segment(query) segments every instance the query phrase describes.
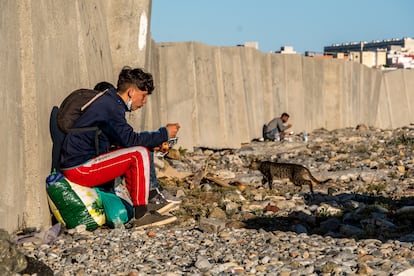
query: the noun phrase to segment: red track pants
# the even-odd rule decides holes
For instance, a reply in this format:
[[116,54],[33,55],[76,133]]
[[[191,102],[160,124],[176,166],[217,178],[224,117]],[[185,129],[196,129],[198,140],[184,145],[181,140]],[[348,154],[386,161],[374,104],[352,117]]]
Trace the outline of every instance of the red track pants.
[[98,186],[114,179],[117,177],[124,175],[125,177],[126,186],[130,194],[134,206],[143,205],[147,205],[148,201],[150,180],[150,158],[148,149],[140,146],[132,147],[120,149],[98,156],[79,166],[61,171],[70,181],[83,186],[92,187]]

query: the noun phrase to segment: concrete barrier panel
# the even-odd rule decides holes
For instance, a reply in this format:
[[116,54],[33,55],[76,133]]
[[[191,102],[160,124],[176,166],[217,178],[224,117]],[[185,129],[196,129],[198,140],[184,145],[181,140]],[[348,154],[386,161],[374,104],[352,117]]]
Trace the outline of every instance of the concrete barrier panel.
[[[50,215],[46,199],[45,180],[50,171],[51,159],[51,140],[49,132],[49,118],[52,105],[59,105],[63,98],[72,91],[81,87],[92,88],[99,80],[115,81],[112,59],[117,59],[116,53],[111,53],[109,42],[113,39],[108,36],[107,21],[108,17],[106,7],[109,2],[95,1],[69,1],[57,0],[31,1],[19,0],[17,1],[2,1],[0,20],[3,24],[0,33],[4,41],[1,46],[0,61],[3,70],[0,79],[2,106],[5,114],[0,126],[4,157],[1,162],[7,176],[1,182],[0,187],[3,192],[0,198],[0,227],[10,231],[22,226],[31,226],[42,227],[50,224]],[[148,1],[131,1],[148,10]],[[136,64],[140,64],[140,58],[131,53],[129,57]],[[118,1],[111,1],[112,6],[117,5]]]
[[353,66],[353,62],[349,61],[342,61],[343,67],[340,77],[338,75],[342,93],[339,95],[340,101],[340,109],[338,110],[340,118],[340,124],[343,125],[350,126],[354,125],[354,119],[347,115],[349,111],[349,106],[352,100],[352,94],[348,92],[351,91],[353,86],[352,83]]
[[[191,42],[192,50],[186,49],[185,43],[168,43],[168,49],[160,48],[160,67],[163,75],[174,75],[180,69],[180,75],[195,77],[189,81],[187,77],[169,79],[168,83],[161,82],[161,94],[174,94],[174,81],[194,90],[191,94],[196,96],[185,103],[194,107],[191,127],[183,123],[183,128],[191,128],[191,139],[183,138],[183,145],[191,150],[193,146],[200,147],[215,148],[237,147],[242,143],[261,135],[261,126],[285,111],[291,114],[291,123],[295,132],[308,131],[318,128],[332,129],[346,127],[354,127],[361,123],[378,127],[387,126],[397,127],[407,123],[406,113],[410,113],[411,103],[410,93],[412,86],[412,70],[398,70],[405,73],[385,73],[354,62],[341,60],[320,60],[297,55],[265,54],[254,49],[241,47],[217,47]],[[399,99],[404,99],[406,103],[399,103],[390,97],[389,84],[400,89]],[[164,52],[173,52],[175,48],[187,51],[187,55],[165,55]],[[202,129],[210,129],[213,125],[216,131],[215,135],[201,135]],[[172,105],[168,105],[168,109],[174,110],[177,105],[182,111],[182,105],[176,102]],[[181,61],[182,67],[177,62],[177,56]],[[194,66],[190,63],[193,57]],[[394,119],[397,115],[398,123]]]
[[0,28],[0,36],[2,39],[0,46],[0,62],[2,71],[0,75],[0,107],[2,111],[2,118],[0,121],[0,139],[1,151],[0,166],[2,169],[2,178],[0,182],[1,193],[0,194],[0,228],[9,229],[11,225],[17,225],[22,222],[25,209],[26,194],[24,192],[24,179],[25,175],[24,166],[24,144],[22,139],[23,135],[22,99],[21,62],[19,49],[20,33],[20,25],[18,13],[18,3],[15,1],[2,1],[0,12],[0,23],[8,22]]
[[[241,55],[242,68],[242,80],[244,83],[244,95],[246,107],[245,113],[247,114],[247,127],[240,135],[240,142],[249,142],[254,138],[261,137],[262,127],[264,122],[261,115],[262,108],[257,108],[263,106],[263,101],[264,79],[266,79],[262,64],[263,64],[262,58],[266,56],[264,54],[253,48],[245,47],[247,48],[238,48]],[[231,114],[231,109],[227,111]]]
[[409,119],[408,117],[409,123],[414,123],[414,119],[412,117],[414,114],[414,74],[413,70],[402,70],[403,78],[402,76],[404,85],[403,88],[407,97],[407,106],[409,113]]
[[283,55],[273,54],[271,57],[272,61],[271,65],[272,67],[271,69],[272,87],[270,91],[266,91],[265,93],[270,93],[272,100],[273,101],[269,101],[269,105],[273,108],[273,113],[267,114],[266,123],[275,117],[280,115],[283,112],[288,111],[288,99],[286,83],[285,63],[285,59]]
[[216,131],[225,132],[225,137],[229,141],[225,143],[226,147],[232,147],[236,144],[240,144],[244,135],[246,135],[248,126],[248,118],[250,113],[246,113],[248,99],[244,92],[246,83],[243,77],[243,68],[244,64],[241,55],[243,48],[224,47],[220,49],[220,61],[219,65],[221,69],[220,79],[223,82],[219,85],[221,97],[221,107],[225,124],[225,129],[215,130]]
[[386,87],[385,82],[385,78],[384,76],[381,80],[381,84],[379,92],[379,99],[377,109],[377,113],[376,117],[375,126],[382,128],[387,129],[391,128],[392,123],[391,120],[391,115],[392,109],[391,111],[388,99],[389,96]]
[[149,56],[150,47],[148,47],[150,40],[151,6],[151,0],[111,0],[109,1],[98,1],[100,6],[105,5],[106,9],[106,18],[105,22],[109,33],[109,42],[111,50],[114,71],[118,73],[124,65],[128,65],[132,67],[142,67],[150,71],[149,65],[146,60]]
[[302,61],[303,71],[304,72],[303,77],[303,88],[304,86],[303,95],[304,105],[303,112],[303,116],[308,119],[303,121],[303,127],[302,131],[310,132],[314,123],[315,118],[317,113],[323,113],[321,108],[314,109],[316,99],[315,95],[319,89],[314,85],[315,81],[315,64],[314,59],[308,57],[304,57]]
[[324,74],[321,99],[320,97],[318,102],[322,103],[325,111],[324,116],[324,127],[328,129],[335,129],[340,124],[341,120],[340,108],[340,96],[342,93],[342,88],[338,76],[342,76],[342,70],[343,64],[335,62],[335,60],[327,60],[323,62],[323,70]]
[[[361,81],[360,89],[359,93],[360,105],[358,108],[359,112],[359,117],[356,117],[353,123],[354,126],[360,123],[364,123],[368,125],[372,122],[370,113],[376,114],[376,109],[377,105],[373,101],[375,92],[376,74],[379,71],[363,66],[362,69],[363,71],[361,75],[362,76]],[[362,122],[357,122],[358,118],[362,119]]]
[[197,85],[197,89],[194,96],[196,107],[193,119],[198,126],[199,133],[198,134],[200,145],[207,144],[214,148],[218,148],[220,145],[219,141],[223,141],[223,131],[222,133],[223,124],[222,115],[219,111],[219,101],[217,85],[217,71],[215,65],[216,60],[214,53],[214,47],[209,47],[203,44],[198,44],[194,49],[194,58],[195,56],[194,69],[195,82]]
[[279,111],[275,109],[273,101],[275,97],[273,96],[272,89],[274,87],[273,83],[273,79],[272,64],[273,60],[272,56],[275,56],[271,53],[263,54],[261,59],[262,61],[261,68],[262,66],[262,75],[263,91],[256,91],[261,94],[262,101],[261,105],[263,108],[256,111],[258,115],[258,120],[261,124],[254,134],[257,138],[262,136],[262,130],[263,124],[268,123],[271,119],[270,117],[274,114],[278,113]]
[[290,115],[290,119],[289,119],[293,126],[291,130],[296,132],[300,132],[305,128],[304,119],[305,102],[304,99],[305,90],[303,78],[302,56],[294,54],[290,55],[276,54],[283,56],[285,66],[284,73],[285,77],[286,101],[286,108],[279,112],[278,116],[285,111]]
[[387,95],[387,100],[392,111],[390,115],[391,121],[391,128],[405,122],[406,124],[410,123],[412,118],[410,100],[413,96],[414,89],[408,90],[406,88],[406,79],[404,74],[402,70],[398,70],[385,74],[385,83]]
[[50,112],[52,105],[58,105],[65,96],[75,89],[82,87],[92,88],[97,81],[112,79],[112,70],[106,25],[101,23],[104,16],[98,3],[79,1],[69,3],[65,1],[44,1],[39,3],[30,2],[26,8],[21,7],[21,47],[25,56],[22,60],[22,69],[25,75],[23,79],[23,95],[22,102],[25,109],[23,113],[23,121],[25,148],[25,191],[27,195],[32,195],[26,199],[26,210],[31,210],[26,222],[32,225],[43,225],[50,220],[47,211],[46,192],[41,193],[37,191],[45,191],[45,178],[50,170],[51,142],[48,126]]
[[[160,85],[157,89],[156,93],[159,100],[159,108],[158,112],[160,117],[161,122],[171,121],[180,123],[181,127],[179,134],[179,145],[188,148],[198,141],[200,132],[198,124],[194,123],[195,117],[197,112],[196,97],[195,91],[197,91],[196,84],[193,43],[183,43],[176,46],[165,43],[158,46],[159,56],[159,75],[154,77],[159,80]],[[167,101],[173,101],[176,105],[169,105]]]

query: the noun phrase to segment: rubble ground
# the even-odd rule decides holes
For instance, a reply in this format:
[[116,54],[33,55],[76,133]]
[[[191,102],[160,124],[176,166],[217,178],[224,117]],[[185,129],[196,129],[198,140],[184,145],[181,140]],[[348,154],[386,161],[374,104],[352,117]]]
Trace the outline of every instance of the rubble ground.
[[[411,126],[390,130],[377,129],[360,125],[355,128],[347,128],[328,131],[324,129],[315,130],[309,134],[308,141],[303,141],[300,133],[283,142],[249,142],[236,149],[223,149],[219,150],[199,148],[191,152],[181,148],[170,150],[167,156],[155,158],[158,178],[164,188],[183,200],[180,208],[172,213],[179,218],[176,222],[163,227],[139,231],[126,228],[110,229],[102,226],[91,233],[84,228],[66,229],[51,242],[21,241],[18,246],[26,256],[50,267],[55,275],[297,275],[396,275],[401,272],[411,273],[414,265],[414,185],[413,172],[414,130]],[[287,179],[274,180],[273,189],[269,189],[268,183],[262,183],[261,172],[248,169],[252,158],[279,162],[296,163],[306,166],[317,179],[333,179],[324,185],[315,185],[313,195],[307,187],[297,187]]]
[[[239,149],[214,150],[210,149],[198,149],[181,157],[177,160],[166,158],[167,165],[180,172],[190,172],[188,178],[160,177],[160,182],[174,193],[185,195],[182,208],[175,213],[184,225],[187,218],[216,217],[226,220],[227,225],[235,227],[261,228],[269,230],[293,230],[298,227],[309,234],[329,235],[335,237],[372,238],[383,240],[400,238],[411,240],[413,235],[414,201],[413,159],[414,143],[414,128],[406,127],[393,130],[383,130],[359,126],[355,128],[347,128],[330,131],[319,129],[310,133],[307,143],[301,140],[301,133],[290,137],[291,142],[255,141],[245,144]],[[317,179],[333,179],[325,185],[315,186],[315,194],[310,194],[308,187],[296,187],[288,179],[274,180],[274,190],[269,190],[267,184],[263,185],[261,172],[249,170],[249,163],[253,158],[278,162],[296,163],[308,167]]]

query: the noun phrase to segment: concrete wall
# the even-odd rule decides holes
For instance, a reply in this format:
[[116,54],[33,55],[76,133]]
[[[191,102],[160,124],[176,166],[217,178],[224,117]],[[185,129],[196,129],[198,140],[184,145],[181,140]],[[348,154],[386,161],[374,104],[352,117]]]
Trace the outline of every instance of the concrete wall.
[[122,66],[142,67],[154,74],[156,89],[143,109],[128,115],[128,119],[137,130],[152,130],[171,121],[181,123],[179,146],[191,150],[195,147],[224,148],[239,148],[240,144],[261,136],[262,124],[285,111],[290,113],[295,132],[323,127],[329,129],[353,126],[362,123],[382,128],[395,128],[411,123],[414,106],[414,71],[402,70],[384,73],[356,63],[339,60],[318,60],[297,55],[286,55],[263,53],[253,48],[235,47],[214,47],[199,43],[153,43],[150,31],[151,0],[72,0],[0,0],[0,35],[2,39],[0,46],[0,106],[3,118],[0,122],[0,131],[2,180],[0,184],[0,227],[11,231],[24,226],[49,226],[50,219],[45,190],[45,178],[49,173],[51,161],[51,141],[49,133],[49,116],[52,106],[58,105],[67,94],[81,87],[91,87],[103,80],[114,82]]
[[2,111],[2,119],[0,123],[0,131],[2,179],[0,183],[0,227],[10,231],[23,226],[46,226],[50,224],[50,219],[45,190],[45,179],[50,170],[51,158],[51,141],[49,133],[49,114],[53,105],[58,105],[69,92],[81,87],[93,87],[99,80],[115,81],[122,64],[133,66],[145,67],[151,43],[149,29],[151,0],[109,0],[105,1],[93,0],[88,1],[42,0],[35,1],[25,0],[0,0],[0,36],[2,40],[0,47],[0,107]]
[[308,131],[319,128],[331,129],[353,126],[361,123],[381,128],[394,128],[403,126],[412,122],[414,103],[414,70],[401,70],[386,72],[370,68],[355,62],[333,59],[324,60],[301,56],[263,53],[252,48],[234,47],[216,47],[194,42],[158,43],[159,70],[157,75],[161,84],[159,90],[162,121],[179,121],[181,125],[179,146],[190,149],[196,146],[212,148],[238,148],[240,144],[261,136],[262,124],[286,111],[291,115],[290,121],[295,132]]

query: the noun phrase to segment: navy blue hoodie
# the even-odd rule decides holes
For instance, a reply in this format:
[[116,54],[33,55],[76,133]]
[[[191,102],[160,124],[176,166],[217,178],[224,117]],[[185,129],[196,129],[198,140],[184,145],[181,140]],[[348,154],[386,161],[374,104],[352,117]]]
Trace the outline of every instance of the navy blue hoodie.
[[[160,145],[164,142],[168,140],[168,132],[166,127],[161,127],[158,131],[150,132],[134,132],[133,128],[126,121],[125,114],[128,110],[124,102],[116,92],[115,89],[111,89],[91,104],[74,124],[73,128],[97,126],[104,133],[99,136],[99,155],[108,152],[111,146],[127,147],[138,146],[143,146],[150,149]],[[95,137],[95,131],[89,131],[85,132],[69,132],[66,136],[62,146],[61,159],[61,168],[67,168],[74,167],[82,164],[96,156]]]

